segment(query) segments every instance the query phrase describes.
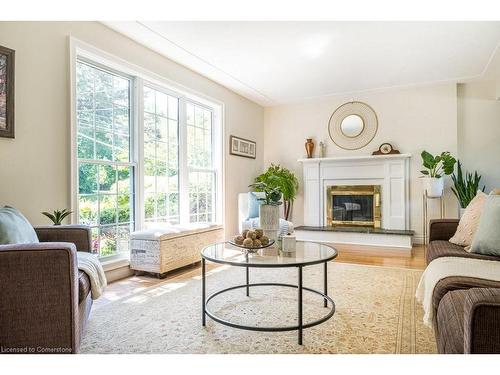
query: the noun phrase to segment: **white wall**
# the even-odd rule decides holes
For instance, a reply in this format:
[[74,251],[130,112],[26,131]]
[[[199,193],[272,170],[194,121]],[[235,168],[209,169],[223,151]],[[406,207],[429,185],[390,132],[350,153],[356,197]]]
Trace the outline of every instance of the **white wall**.
[[472,172],[476,169],[482,177],[482,184],[486,185],[486,191],[500,187],[500,100],[497,100],[497,87],[500,81],[489,81],[462,84],[458,85],[458,149],[459,157],[465,169]]
[[[302,103],[277,106],[265,109],[265,148],[264,159],[266,167],[271,162],[278,163],[294,171],[302,182],[302,171],[297,159],[305,156],[304,142],[306,138],[312,137],[317,145],[323,140],[327,145],[327,156],[368,155],[379,147],[382,142],[389,142],[403,153],[411,153],[410,212],[410,226],[420,237],[422,230],[422,188],[418,178],[421,164],[420,152],[425,149],[432,153],[447,151],[457,154],[457,96],[455,83],[430,86],[367,92],[353,96],[335,96],[309,100]],[[334,144],[328,136],[328,122],[331,115],[338,106],[352,99],[362,101],[372,106],[378,116],[379,128],[374,140],[364,148],[354,151],[343,150]],[[301,189],[294,206],[293,219],[295,224],[303,224],[303,193]],[[446,200],[446,217],[457,217],[457,203],[448,189]],[[437,215],[437,202],[433,202],[432,212]],[[318,157],[318,146],[314,151]]]
[[[70,140],[69,35],[75,37],[105,51],[213,98],[225,103],[225,217],[227,234],[233,234],[237,229],[237,193],[247,190],[247,186],[263,168],[263,108],[206,78],[169,60],[96,22],[0,22],[0,44],[16,50],[16,139],[0,138],[0,205],[11,205],[20,209],[34,225],[48,223],[39,211],[70,207]],[[256,160],[228,155],[229,134],[255,140],[258,144]]]

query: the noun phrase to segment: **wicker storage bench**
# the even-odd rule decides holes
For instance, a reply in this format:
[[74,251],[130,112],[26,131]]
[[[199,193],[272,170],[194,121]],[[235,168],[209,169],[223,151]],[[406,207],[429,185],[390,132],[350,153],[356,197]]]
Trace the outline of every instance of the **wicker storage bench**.
[[188,225],[176,225],[133,232],[131,235],[131,253],[130,266],[132,270],[152,273],[159,277],[164,277],[167,272],[195,263],[200,261],[200,252],[202,248],[212,243],[224,241],[224,230],[222,226],[218,225],[196,224]]

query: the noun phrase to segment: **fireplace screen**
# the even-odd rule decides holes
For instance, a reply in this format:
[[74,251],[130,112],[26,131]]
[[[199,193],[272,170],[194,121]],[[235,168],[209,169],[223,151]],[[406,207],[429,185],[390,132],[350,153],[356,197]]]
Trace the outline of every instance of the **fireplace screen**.
[[355,225],[375,227],[380,227],[381,221],[381,212],[380,189],[379,185],[358,186],[346,185],[341,185],[337,186],[330,186],[327,190],[327,220],[329,225]]

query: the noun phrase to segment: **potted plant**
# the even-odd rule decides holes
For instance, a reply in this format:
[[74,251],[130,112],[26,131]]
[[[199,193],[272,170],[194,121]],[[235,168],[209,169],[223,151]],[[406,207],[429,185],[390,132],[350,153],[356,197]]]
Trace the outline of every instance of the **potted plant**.
[[281,189],[266,182],[257,182],[248,186],[256,191],[264,192],[264,197],[257,200],[264,202],[259,206],[259,212],[260,226],[264,233],[267,237],[276,240],[279,229],[279,206],[281,203],[282,194]]
[[[279,187],[282,193],[284,214],[285,220],[289,220],[291,216],[293,205],[299,186],[298,180],[294,173],[287,169],[282,167],[279,165],[271,164],[271,166],[262,174],[255,178],[255,183],[264,182],[271,187]],[[255,191],[259,191],[257,187]]]
[[[464,177],[460,161],[458,161],[457,166],[457,173],[452,174],[452,178],[454,186],[455,187],[451,189],[457,198],[459,202],[460,208],[460,217],[461,217],[465,209],[475,196],[480,189],[479,185],[481,177],[475,170],[474,174],[467,172],[465,174],[465,179]],[[484,184],[481,190],[482,191],[486,190]]]
[[54,224],[55,226],[60,225],[61,225],[63,220],[73,212],[66,209],[62,209],[64,210],[54,210],[52,214],[48,212],[42,212],[42,214],[49,218]]
[[454,167],[456,160],[449,152],[443,152],[439,155],[434,156],[428,152],[424,150],[421,154],[424,169],[420,171],[424,175],[422,178],[424,191],[427,191],[427,197],[439,197],[443,195],[444,183],[442,176],[449,175],[453,173]]

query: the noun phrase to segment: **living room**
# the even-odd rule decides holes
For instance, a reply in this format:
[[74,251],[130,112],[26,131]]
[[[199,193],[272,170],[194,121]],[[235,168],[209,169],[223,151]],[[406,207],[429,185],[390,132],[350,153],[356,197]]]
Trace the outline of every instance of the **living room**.
[[[304,19],[291,15],[270,20],[228,14],[224,21],[214,16],[148,21],[153,15],[110,17],[104,13],[76,22],[72,14],[61,14],[58,20],[25,21],[21,13],[0,22],[0,285],[0,353],[18,363],[21,357],[8,354],[122,354],[165,354],[217,354],[224,360],[227,354],[323,354],[360,354],[365,367],[378,354],[402,355],[410,367],[416,359],[452,361],[446,354],[500,354],[500,151],[500,22],[490,17],[467,19],[460,16],[447,20],[386,18]],[[206,356],[192,356],[199,366]]]

